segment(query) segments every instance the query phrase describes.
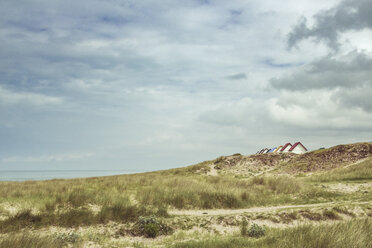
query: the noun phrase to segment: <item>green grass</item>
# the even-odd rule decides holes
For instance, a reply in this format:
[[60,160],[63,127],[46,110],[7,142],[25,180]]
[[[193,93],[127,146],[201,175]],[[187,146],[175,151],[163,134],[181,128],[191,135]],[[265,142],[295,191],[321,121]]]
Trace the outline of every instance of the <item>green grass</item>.
[[167,246],[173,248],[191,248],[195,247],[202,248],[229,248],[258,247],[263,248],[267,247],[286,248],[296,248],[300,247],[307,248],[311,248],[315,247],[320,248],[361,248],[372,247],[372,219],[357,219],[351,221],[343,222],[331,225],[305,225],[292,228],[282,229],[270,229],[267,234],[267,235],[259,239],[249,238],[238,236],[230,236],[226,237],[216,236],[203,240],[194,240],[177,243]]
[[[20,230],[24,228],[39,228],[48,226],[73,227],[103,224],[112,221],[120,223],[136,222],[140,216],[155,215],[159,217],[167,217],[167,207],[182,209],[212,209],[221,208],[232,209],[259,206],[324,202],[343,198],[342,194],[329,192],[290,176],[264,176],[247,179],[240,179],[228,176],[213,177],[191,173],[189,168],[180,169],[133,175],[127,175],[97,178],[68,180],[56,180],[36,182],[6,182],[0,183],[0,202],[7,202],[19,206],[20,210],[15,216],[11,216],[0,222],[0,232],[4,233]],[[98,206],[98,213],[93,212],[87,207],[90,203]]]
[[[59,180],[32,182],[0,182],[0,203],[5,202],[14,204],[23,209],[45,210],[51,212],[59,209],[84,207],[88,204],[103,206],[113,206],[117,201],[129,202],[132,197],[142,206],[147,206],[158,209],[164,205],[180,209],[242,208],[256,206],[304,203],[308,202],[310,196],[312,197],[311,202],[324,201],[324,198],[338,197],[336,193],[327,193],[302,182],[302,181],[289,176],[272,176],[247,179],[241,179],[229,176],[212,177],[193,173],[193,167],[133,175],[127,175],[97,178],[66,180]],[[199,164],[196,168],[201,169]]]
[[338,168],[331,171],[315,174],[308,178],[307,180],[308,180],[312,182],[327,182],[354,181],[359,181],[372,180],[372,158],[368,158],[368,159],[362,162],[349,167],[343,168]]
[[[25,233],[9,235],[10,236],[2,237],[0,240],[0,248],[25,248],[23,247],[32,248],[49,248],[51,247],[56,248],[60,248],[65,247],[65,243],[61,240],[56,239],[50,236],[41,236],[25,232]],[[77,245],[75,245],[71,247],[80,247]]]
[[[113,240],[111,234],[103,234],[86,237],[80,233],[64,234],[57,236],[37,235],[38,232],[44,232],[42,228],[55,227],[77,230],[81,227],[86,228],[101,226],[119,226],[125,231],[120,235],[128,236],[127,228],[135,226],[142,217],[155,216],[176,231],[189,230],[195,227],[204,228],[211,224],[210,220],[200,221],[189,217],[169,216],[168,209],[233,209],[263,206],[290,205],[326,202],[340,202],[336,207],[329,206],[316,209],[300,209],[285,213],[265,213],[255,216],[255,219],[264,219],[276,223],[293,223],[293,220],[309,220],[313,222],[338,221],[336,224],[315,226],[309,225],[283,229],[265,229],[264,237],[256,238],[228,235],[224,237],[211,235],[203,240],[198,236],[176,236],[187,241],[180,243],[178,239],[162,244],[172,247],[322,247],[372,247],[370,238],[366,233],[371,232],[371,219],[364,221],[355,219],[359,214],[354,214],[342,201],[352,201],[359,202],[372,200],[372,191],[366,188],[352,194],[332,192],[318,182],[372,181],[372,157],[359,164],[302,177],[272,174],[250,177],[225,174],[218,176],[209,176],[205,175],[214,161],[207,161],[194,166],[177,169],[131,175],[125,175],[95,178],[62,180],[19,182],[0,182],[0,247],[22,247],[22,241],[32,247],[65,247],[68,243],[70,247],[79,247],[83,241],[92,240],[102,245]],[[160,231],[150,223],[147,227],[147,237],[155,237]],[[366,204],[363,217],[372,216],[372,212]],[[340,222],[347,214],[355,220],[347,222]],[[227,225],[238,226],[240,220],[234,219]],[[14,215],[13,207],[19,210]],[[249,237],[249,228],[244,231]],[[159,245],[163,241],[153,241]],[[167,236],[170,239],[178,234]],[[33,229],[32,234],[26,232]]]
[[31,228],[35,229],[48,226],[74,227],[94,225],[97,224],[103,224],[112,221],[123,223],[136,221],[141,216],[153,215],[154,213],[144,208],[131,205],[127,205],[119,202],[111,206],[105,206],[96,214],[89,210],[84,208],[78,209],[71,209],[58,213],[43,212],[35,214],[28,210],[24,210],[11,217],[0,222],[0,233],[4,233],[18,231],[27,228]]

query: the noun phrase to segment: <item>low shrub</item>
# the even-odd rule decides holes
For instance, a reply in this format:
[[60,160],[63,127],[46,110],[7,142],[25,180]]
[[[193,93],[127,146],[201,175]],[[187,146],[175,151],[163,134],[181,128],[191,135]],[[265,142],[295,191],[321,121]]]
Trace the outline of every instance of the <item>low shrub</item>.
[[266,231],[265,227],[257,225],[258,224],[252,224],[248,230],[247,234],[249,237],[253,237],[256,238],[261,237],[265,235]]
[[144,232],[145,236],[150,238],[154,238],[158,235],[159,231],[159,225],[155,223],[149,223],[144,225]]
[[172,233],[173,229],[160,221],[156,218],[156,217],[153,216],[149,217],[140,217],[138,221],[135,224],[130,232],[132,235],[137,236],[144,236],[148,238],[154,238],[160,235],[167,235]]

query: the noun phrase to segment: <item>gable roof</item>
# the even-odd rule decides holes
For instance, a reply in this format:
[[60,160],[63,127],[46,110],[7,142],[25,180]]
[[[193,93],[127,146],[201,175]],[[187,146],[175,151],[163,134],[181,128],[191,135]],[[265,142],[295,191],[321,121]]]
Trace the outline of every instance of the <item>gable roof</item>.
[[269,153],[273,152],[276,148],[275,146],[274,148],[272,148],[268,151]]
[[281,145],[277,147],[274,151],[274,153],[279,151],[283,146],[281,146]]
[[290,143],[288,143],[284,145],[280,151],[283,152],[289,145],[292,146],[292,144]]
[[296,147],[299,145],[300,145],[306,150],[304,151],[308,151],[306,147],[300,142],[297,142],[288,150],[291,151]]

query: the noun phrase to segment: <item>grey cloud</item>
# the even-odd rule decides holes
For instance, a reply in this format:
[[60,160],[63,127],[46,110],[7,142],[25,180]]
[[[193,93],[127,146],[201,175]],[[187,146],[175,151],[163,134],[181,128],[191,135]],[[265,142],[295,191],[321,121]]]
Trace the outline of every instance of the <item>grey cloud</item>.
[[344,0],[335,7],[328,10],[319,12],[318,14],[314,15],[315,23],[313,27],[308,27],[306,18],[302,18],[289,34],[288,37],[288,47],[291,48],[302,40],[309,38],[313,38],[317,41],[323,41],[330,47],[336,50],[339,48],[339,34],[349,30],[361,30],[365,28],[372,29],[372,1],[368,0]]
[[351,89],[339,91],[334,94],[333,99],[333,100],[337,102],[346,109],[350,109],[357,108],[361,109],[366,112],[371,113],[372,113],[372,98],[371,100],[372,92],[372,85],[367,85],[362,87],[358,88]]
[[272,79],[270,82],[271,86],[277,89],[282,89],[292,91],[303,91],[315,89],[356,88],[354,87],[360,87],[366,85],[372,85],[372,58],[365,54],[357,52],[351,52],[345,56],[338,58],[327,56],[315,61],[290,75]]
[[28,92],[16,92],[9,90],[5,88],[0,85],[0,106],[3,105],[11,105],[22,104],[30,106],[45,106],[59,104],[63,103],[63,98],[59,97],[50,96],[36,93]]
[[[339,91],[334,91],[314,90],[309,92],[284,92],[277,97],[272,99],[267,103],[267,107],[270,117],[277,122],[295,127],[300,127],[305,128],[308,130],[316,130],[320,129],[329,130],[337,130],[341,131],[352,130],[360,130],[372,131],[372,127],[370,124],[372,121],[372,113],[362,108],[361,104],[363,104],[362,99],[351,104],[349,104],[349,99],[340,99],[341,95]],[[345,93],[346,91],[341,92]]]
[[304,127],[310,129],[322,128],[327,129],[350,130],[356,129],[363,130],[371,130],[372,112],[372,101],[370,97],[372,94],[372,59],[369,55],[358,52],[352,52],[344,56],[334,57],[324,57],[305,66],[288,75],[273,79],[269,82],[274,89],[279,89],[278,96],[274,97],[268,104],[268,109],[271,117],[278,122],[289,125]]
[[237,73],[239,74],[235,74],[227,76],[226,77],[227,79],[232,80],[237,80],[246,79],[247,77],[245,73]]

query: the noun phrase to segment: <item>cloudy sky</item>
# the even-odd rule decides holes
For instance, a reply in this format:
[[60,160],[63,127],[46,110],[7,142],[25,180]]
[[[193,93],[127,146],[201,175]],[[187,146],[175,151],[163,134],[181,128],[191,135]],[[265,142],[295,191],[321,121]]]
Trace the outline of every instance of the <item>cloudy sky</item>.
[[264,147],[272,147],[288,142],[302,141],[310,150],[338,144],[372,140],[372,0],[287,0],[283,1],[271,0],[189,0],[185,1],[171,0],[93,0],[87,1],[57,0],[1,0],[0,5],[0,170],[37,169],[102,169],[151,170],[178,167],[233,153],[251,154]]

